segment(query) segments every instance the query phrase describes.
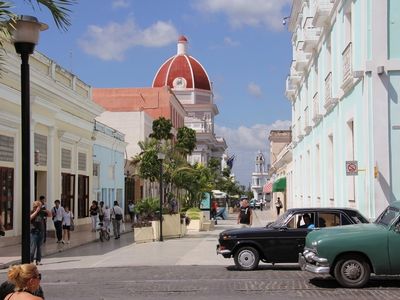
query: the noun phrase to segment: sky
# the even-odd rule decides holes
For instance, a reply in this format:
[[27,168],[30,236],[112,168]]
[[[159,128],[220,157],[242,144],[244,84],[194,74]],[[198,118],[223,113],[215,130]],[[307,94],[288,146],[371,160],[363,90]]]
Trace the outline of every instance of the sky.
[[214,100],[220,112],[215,119],[215,129],[217,136],[225,137],[228,147],[228,155],[235,155],[233,170],[237,180],[243,185],[248,186],[255,167],[255,158],[260,149],[269,162],[269,144],[268,137],[270,129],[290,129],[291,109],[290,102],[285,97],[285,82],[292,58],[291,35],[282,23],[283,18],[290,14],[291,0],[79,0],[72,6],[70,15],[72,24],[66,32],[58,29],[47,10],[36,6],[34,10],[25,0],[15,0],[13,12],[36,16],[40,21],[49,24],[49,29],[41,33],[39,44],[36,49],[93,87],[150,87],[158,68],[170,57],[176,54],[177,38],[183,34],[188,38],[188,53],[199,61],[206,70],[213,84]]

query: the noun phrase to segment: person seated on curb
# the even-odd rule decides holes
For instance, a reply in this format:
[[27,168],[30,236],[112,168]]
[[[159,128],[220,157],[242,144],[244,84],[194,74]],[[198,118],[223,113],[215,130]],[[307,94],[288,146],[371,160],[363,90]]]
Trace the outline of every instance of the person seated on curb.
[[[311,218],[309,214],[308,215],[307,213],[303,215],[303,217],[300,216],[297,223],[297,228],[304,228],[311,229],[315,228],[315,225],[311,222]],[[302,218],[304,222],[304,224],[302,225],[300,225]]]

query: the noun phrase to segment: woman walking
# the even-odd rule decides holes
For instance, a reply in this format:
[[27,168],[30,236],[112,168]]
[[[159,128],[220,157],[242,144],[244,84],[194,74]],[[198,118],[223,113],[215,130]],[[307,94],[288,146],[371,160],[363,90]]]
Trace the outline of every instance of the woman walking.
[[74,217],[72,212],[70,211],[68,206],[66,206],[65,209],[63,216],[63,241],[61,242],[69,244],[70,242],[70,236],[71,226],[73,225],[73,221]]
[[90,207],[89,212],[90,210],[90,215],[92,223],[92,232],[96,232],[97,219],[98,215],[99,209],[97,201],[92,201],[92,205]]

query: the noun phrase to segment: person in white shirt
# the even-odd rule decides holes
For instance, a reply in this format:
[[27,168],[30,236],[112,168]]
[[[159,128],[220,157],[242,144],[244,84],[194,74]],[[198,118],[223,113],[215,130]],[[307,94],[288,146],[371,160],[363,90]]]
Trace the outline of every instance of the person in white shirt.
[[123,219],[124,213],[121,207],[119,206],[118,201],[114,201],[114,205],[111,212],[111,217],[113,226],[113,230],[115,239],[119,239],[120,237],[121,222],[124,222],[124,217]]
[[61,242],[69,244],[70,242],[70,237],[71,225],[73,225],[73,221],[74,217],[72,212],[70,211],[68,206],[66,206],[65,209],[63,217],[63,234],[64,232],[63,241]]
[[104,229],[105,227],[107,231],[110,232],[110,231],[109,227],[110,229],[111,219],[111,212],[110,208],[106,205],[104,211],[104,216],[103,223]]
[[65,211],[63,207],[60,204],[60,199],[59,201],[58,199],[54,201],[55,206],[53,207],[51,211],[52,215],[52,218],[54,225],[56,233],[57,243],[61,243],[62,241],[62,224],[63,216]]

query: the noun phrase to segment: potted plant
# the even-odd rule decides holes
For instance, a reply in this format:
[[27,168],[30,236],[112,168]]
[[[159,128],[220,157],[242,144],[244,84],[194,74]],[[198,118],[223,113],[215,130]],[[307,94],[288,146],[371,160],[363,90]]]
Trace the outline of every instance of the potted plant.
[[159,203],[158,199],[154,198],[146,198],[137,203],[135,209],[138,216],[136,222],[132,225],[134,233],[134,241],[137,243],[154,241],[154,233],[152,221],[159,220],[159,215],[157,212],[159,207]]

